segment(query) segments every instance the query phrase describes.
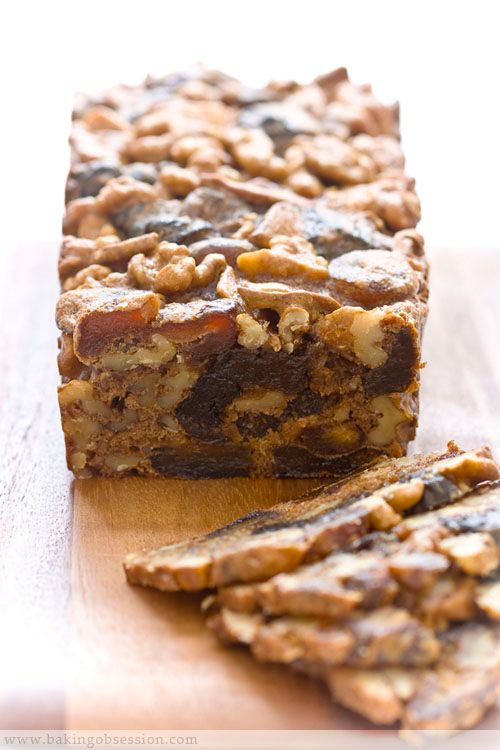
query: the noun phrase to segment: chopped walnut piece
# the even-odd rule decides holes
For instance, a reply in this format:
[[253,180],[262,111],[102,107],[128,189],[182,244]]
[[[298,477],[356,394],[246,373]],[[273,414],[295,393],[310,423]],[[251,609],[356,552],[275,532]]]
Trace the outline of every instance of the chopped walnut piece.
[[420,590],[429,588],[435,584],[439,578],[449,568],[449,562],[445,556],[433,552],[407,551],[402,551],[391,556],[389,563],[389,567],[392,574],[399,583],[410,589]]
[[367,367],[374,368],[381,366],[387,361],[388,354],[382,347],[384,331],[381,325],[387,313],[381,308],[366,311],[359,307],[344,306],[324,317],[316,325],[316,335],[329,346],[344,355],[354,354],[359,361]]
[[220,166],[228,161],[228,157],[221,144],[217,139],[206,136],[187,135],[178,139],[172,146],[170,152],[170,157],[181,165],[202,168],[206,171],[216,170]]
[[240,301],[235,273],[233,269],[229,266],[225,266],[221,272],[216,285],[215,290],[218,297],[229,299],[237,299]]
[[77,233],[78,237],[92,239],[96,239],[103,236],[114,235],[116,240],[116,230],[109,222],[105,215],[95,211],[90,211],[83,215],[77,226]]
[[388,396],[378,396],[370,401],[370,407],[373,412],[379,415],[377,425],[367,435],[368,440],[372,445],[379,446],[388,446],[397,439],[396,431],[399,424],[403,422],[407,419],[407,415],[398,408],[392,398]]
[[112,179],[104,186],[96,197],[79,198],[72,201],[67,205],[63,226],[65,234],[78,234],[79,225],[88,214],[97,213],[105,216],[128,206],[156,201],[158,197],[156,190],[150,185],[127,176],[121,176]]
[[351,135],[363,133],[373,136],[384,134],[397,136],[399,131],[398,122],[398,111],[397,104],[391,107],[383,105],[376,99],[369,86],[357,86],[348,81],[344,81],[339,83],[335,90],[335,99],[327,106],[325,122],[333,126],[343,125]]
[[292,352],[295,346],[300,340],[303,334],[309,330],[310,324],[310,317],[308,311],[300,307],[288,307],[282,313],[279,321],[278,328],[279,334],[284,347],[287,351]]
[[407,179],[387,177],[365,185],[357,185],[337,190],[331,189],[327,191],[326,198],[327,205],[331,208],[346,209],[352,211],[360,211],[371,212],[375,215],[379,216],[390,229],[395,231],[415,227],[420,219],[420,202],[412,186]]
[[380,135],[375,137],[365,134],[358,134],[351,139],[350,143],[354,148],[370,157],[381,172],[388,170],[394,170],[398,171],[404,169],[404,157],[400,141],[396,137],[385,135]]
[[500,558],[497,546],[492,536],[488,533],[464,533],[444,539],[438,545],[440,551],[445,554],[466,574],[476,576],[486,576],[499,567]]
[[106,129],[128,131],[130,127],[126,120],[120,116],[118,112],[108,107],[102,105],[98,105],[88,110],[82,116],[81,121],[91,130],[97,130]]
[[121,267],[125,268],[128,261],[138,253],[148,253],[155,249],[158,243],[158,236],[155,232],[121,241],[114,236],[101,237],[95,240],[82,239],[70,236],[64,237],[59,263],[59,274],[62,279],[76,272],[94,265]]
[[384,498],[396,511],[400,512],[412,507],[421,500],[425,489],[425,485],[422,479],[418,477],[404,483],[396,483],[389,486],[383,490],[382,494]]
[[127,371],[139,366],[158,367],[171,361],[176,353],[176,346],[159,334],[153,334],[151,338],[152,347],[139,347],[134,351],[128,352],[116,351],[102,354],[96,363],[96,367],[112,371]]
[[261,176],[276,180],[282,180],[286,175],[286,164],[283,159],[275,155],[273,141],[264,131],[256,129],[246,130],[239,129],[232,134],[231,140],[234,157],[248,174],[252,176]]
[[338,308],[340,304],[329,295],[300,288],[292,287],[282,283],[274,282],[267,282],[255,283],[246,281],[240,283],[237,288],[240,294],[250,309],[272,309],[281,314],[286,309],[290,307],[298,307],[306,310],[311,319],[316,319],[323,313],[328,313]]
[[494,580],[496,581],[486,582],[478,586],[476,598],[476,602],[479,608],[488,615],[489,618],[493,620],[500,620],[500,580]]
[[318,178],[310,173],[306,169],[300,168],[288,175],[285,181],[286,185],[298,194],[307,198],[317,198],[322,194],[324,189],[322,184]]
[[111,454],[105,457],[104,461],[107,467],[118,473],[131,470],[136,467],[141,461],[141,456],[137,454],[137,455],[123,453],[121,454]]
[[272,414],[279,415],[287,405],[288,399],[286,395],[280,391],[272,390],[257,389],[245,392],[232,402],[232,407],[239,412],[250,412]]
[[74,379],[59,387],[58,394],[59,402],[61,406],[67,407],[77,402],[94,399],[95,395],[93,386],[89,381]]
[[150,135],[137,138],[127,143],[123,150],[124,157],[130,161],[135,162],[156,163],[164,160],[169,157],[170,152],[173,141],[172,135],[168,134]]
[[200,179],[194,170],[180,167],[174,164],[170,164],[163,167],[160,172],[160,180],[171,196],[182,198],[192,191],[200,186]]
[[236,317],[236,321],[238,328],[238,343],[242,346],[248,349],[256,349],[262,347],[267,341],[269,337],[265,327],[251,316],[243,312]]
[[79,271],[73,276],[67,278],[62,285],[63,291],[68,291],[79,287],[89,282],[90,280],[99,281],[107,277],[111,273],[111,269],[106,266],[96,264],[92,264]]
[[293,204],[285,202],[279,202],[271,206],[249,236],[249,239],[262,247],[269,247],[271,242],[276,235],[291,236],[299,236],[304,233],[304,229],[301,212],[299,208]]
[[75,121],[73,124],[70,139],[71,148],[76,160],[84,163],[96,160],[109,160],[116,159],[117,154],[129,140],[130,136],[128,132],[115,129],[103,129],[91,130],[87,125],[80,121]]
[[304,151],[307,167],[318,177],[331,183],[345,184],[349,185],[370,182],[375,178],[377,170],[371,158],[338,138],[328,135],[321,135],[309,140],[301,140],[300,144]]
[[215,253],[207,254],[197,266],[195,259],[191,257],[186,246],[173,243],[161,242],[154,255],[148,258],[142,254],[135,255],[131,260],[128,267],[128,274],[140,288],[151,288],[155,291],[164,294],[186,291],[192,287],[205,286],[212,282],[226,267],[226,260],[223,255]]
[[107,214],[137,203],[146,203],[157,199],[157,193],[153,187],[143,182],[139,181],[127,176],[122,176],[111,180],[103,187],[95,199],[95,203],[99,210]]
[[237,259],[237,267],[250,278],[260,275],[268,275],[278,277],[299,276],[304,275],[312,279],[323,279],[328,278],[327,260],[315,253],[313,245],[301,237],[289,237],[282,235],[278,235],[271,240],[270,247],[239,255]]
[[400,669],[372,670],[363,670],[340,667],[328,671],[326,677],[328,686],[334,699],[338,700],[340,704],[362,715],[377,724],[390,725],[400,718],[404,711],[404,703],[394,686],[392,676],[404,678],[408,684],[407,690],[409,698],[415,693],[418,683],[418,676]]
[[256,178],[244,181],[237,179],[231,178],[220,172],[214,174],[202,175],[202,184],[210,187],[227,189],[243,200],[252,205],[270,205],[279,201],[286,201],[294,203],[298,205],[307,205],[308,201],[291,190],[268,180],[264,178]]

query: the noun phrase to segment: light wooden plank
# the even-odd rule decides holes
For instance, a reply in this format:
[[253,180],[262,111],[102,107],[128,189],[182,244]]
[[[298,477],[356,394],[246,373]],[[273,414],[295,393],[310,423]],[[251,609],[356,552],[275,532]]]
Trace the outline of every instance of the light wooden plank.
[[5,256],[0,277],[0,320],[1,342],[0,374],[0,600],[2,607],[0,618],[0,727],[63,727],[63,691],[67,640],[67,607],[70,589],[71,497],[70,475],[66,469],[56,394],[58,378],[56,363],[56,328],[53,321],[57,284],[55,273],[57,246],[38,245],[34,247],[20,246]]

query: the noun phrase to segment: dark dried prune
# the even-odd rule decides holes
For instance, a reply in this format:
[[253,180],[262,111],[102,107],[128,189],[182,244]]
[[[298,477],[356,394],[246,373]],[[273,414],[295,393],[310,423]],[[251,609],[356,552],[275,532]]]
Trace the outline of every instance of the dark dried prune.
[[187,398],[183,400],[177,408],[176,415],[179,422],[189,435],[211,442],[219,443],[225,439],[220,430],[220,425],[226,406],[239,395],[239,388],[235,382],[228,381],[220,371],[211,369],[200,376]]
[[410,386],[418,371],[419,357],[418,346],[411,331],[407,328],[403,328],[394,335],[392,347],[385,363],[381,366],[373,369],[365,368],[362,377],[365,394],[369,397],[394,392],[403,392]]
[[319,413],[322,412],[326,404],[326,399],[319,394],[314,392],[310,389],[306,388],[297,395],[287,406],[282,416],[283,420],[293,417],[301,417]]
[[227,373],[227,377],[234,379],[242,387],[259,387],[291,393],[298,393],[307,382],[309,359],[308,353],[304,350],[295,352],[291,355],[282,350],[278,352],[262,349],[256,351],[242,348],[235,348],[229,352],[223,366],[223,370]]
[[487,532],[493,536],[498,545],[500,542],[500,507],[492,507],[476,512],[467,512],[463,515],[453,515],[448,518],[444,517],[439,522],[446,528],[456,533],[479,532]]
[[94,161],[87,164],[70,174],[66,188],[66,201],[87,197],[95,197],[109,180],[122,174],[121,169],[116,165],[98,161]]
[[201,187],[191,191],[182,204],[182,214],[193,218],[205,220],[224,232],[230,232],[237,229],[239,225],[238,218],[249,212],[250,208],[246,203],[228,191],[206,187]]
[[187,217],[181,216],[179,217],[159,217],[158,219],[150,221],[146,226],[145,232],[157,232],[161,240],[187,245],[205,238],[213,236],[216,233],[213,226],[206,222],[198,219],[191,220]]
[[304,448],[287,445],[276,448],[274,455],[274,471],[276,476],[289,477],[307,477],[324,476],[341,477],[355,470],[359,470],[361,465],[370,463],[378,453],[369,449],[364,449],[345,455],[329,457],[319,456]]
[[419,502],[406,512],[409,515],[413,515],[444,507],[451,504],[456,500],[463,496],[463,492],[456,484],[440,474],[433,475],[429,477],[418,473],[409,478],[417,477],[423,479],[425,487],[423,495]]
[[158,201],[153,203],[132,206],[122,210],[113,215],[113,222],[117,229],[127,237],[132,237],[153,232],[157,232],[161,240],[183,244],[189,244],[217,234],[214,227],[207,222],[200,219],[192,219],[186,216],[178,214],[178,201]]
[[312,243],[319,254],[331,259],[354,250],[363,250],[371,248],[391,249],[390,245],[391,239],[377,231],[373,223],[363,216],[331,209],[325,206],[318,205],[304,210],[302,217],[304,227],[305,237]]
[[177,418],[188,434],[213,442],[219,442],[225,438],[220,431],[220,426],[226,406],[238,396],[242,388],[257,387],[291,393],[298,393],[307,381],[309,358],[306,350],[290,355],[283,351],[277,352],[270,350],[248,350],[238,346],[220,354],[207,364],[207,370],[197,381],[187,398],[182,401],[176,411]]
[[243,439],[248,439],[254,437],[262,437],[270,430],[276,430],[280,424],[280,420],[275,416],[258,413],[247,413],[241,415],[237,421],[236,425]]
[[126,165],[122,168],[122,174],[129,176],[136,180],[153,185],[157,179],[157,172],[156,165],[142,162],[133,162]]
[[194,478],[247,476],[251,474],[252,466],[251,458],[247,446],[230,444],[222,446],[217,446],[205,444],[195,448],[191,445],[183,447],[164,447],[153,451],[150,460],[154,470],[167,476],[177,476],[187,478]]
[[318,126],[316,120],[304,110],[284,103],[273,103],[271,104],[260,104],[245,109],[240,116],[239,121],[240,127],[262,129],[273,140],[277,153],[283,153],[290,144],[295,136],[307,134],[312,135],[317,134]]

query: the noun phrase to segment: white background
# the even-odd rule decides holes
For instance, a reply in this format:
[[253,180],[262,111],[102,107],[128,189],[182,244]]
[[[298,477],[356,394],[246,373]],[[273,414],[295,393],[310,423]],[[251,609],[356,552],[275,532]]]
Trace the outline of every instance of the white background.
[[499,246],[500,158],[500,45],[499,2],[482,0],[472,2],[371,0],[303,0],[203,1],[181,0],[101,0],[26,2],[1,2],[0,73],[1,77],[1,246],[7,251],[13,238],[58,239],[67,156],[66,142],[73,90],[93,91],[118,82],[139,82],[147,72],[163,74],[199,61],[241,77],[250,84],[260,84],[271,78],[295,78],[305,81],[338,65],[346,65],[354,82],[370,81],[381,98],[401,101],[403,137],[409,172],[416,177],[425,216],[421,226],[429,245],[468,246]]

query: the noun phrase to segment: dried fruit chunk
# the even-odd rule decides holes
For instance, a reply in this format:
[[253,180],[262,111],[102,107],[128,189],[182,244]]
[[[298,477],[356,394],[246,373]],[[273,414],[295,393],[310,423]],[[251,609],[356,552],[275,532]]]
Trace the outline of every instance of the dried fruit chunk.
[[352,304],[358,304],[365,308],[378,307],[406,299],[412,296],[417,292],[419,285],[417,276],[407,261],[402,257],[386,250],[367,250],[365,251],[354,251],[332,260],[329,265],[329,272],[339,297],[347,300]]
[[306,133],[314,134],[318,127],[316,120],[306,111],[297,107],[290,106],[285,103],[270,103],[258,104],[243,110],[239,119],[239,124],[245,128],[261,128],[272,140],[278,152],[282,153],[288,146],[295,136]]
[[156,294],[149,292],[130,291],[126,293],[121,289],[96,290],[83,288],[63,294],[59,300],[57,313],[59,326],[67,332],[73,332],[74,352],[80,361],[88,363],[94,359],[115,340],[125,336],[139,335],[145,331],[151,322],[157,318],[159,309],[159,300]]

